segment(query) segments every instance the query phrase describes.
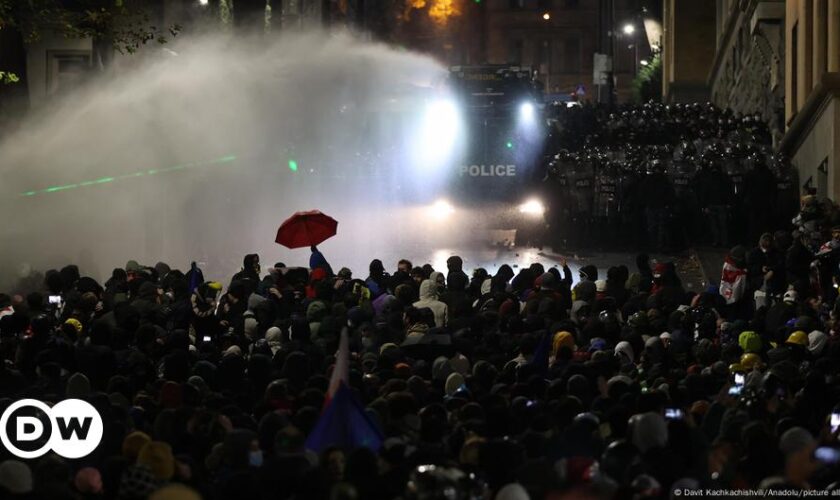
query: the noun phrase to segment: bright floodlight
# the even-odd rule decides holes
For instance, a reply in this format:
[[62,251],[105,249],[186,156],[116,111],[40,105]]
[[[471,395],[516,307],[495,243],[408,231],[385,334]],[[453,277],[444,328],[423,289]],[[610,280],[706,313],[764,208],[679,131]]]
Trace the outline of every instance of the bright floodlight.
[[635,26],[629,23],[624,25],[623,30],[624,34],[628,35],[632,35],[635,31]]
[[644,59],[641,59],[640,62],[641,65],[644,66],[648,66],[649,63],[648,60]]
[[542,216],[545,212],[545,208],[542,202],[536,199],[530,199],[524,203],[519,206],[519,211],[524,214],[538,216]]
[[542,15],[542,18],[547,21],[551,19],[550,13],[546,12]]
[[429,209],[430,216],[435,219],[440,220],[445,219],[451,215],[455,211],[453,206],[447,201],[443,199],[440,199],[430,206]]
[[457,127],[458,113],[456,105],[452,100],[442,99],[431,102],[427,111],[427,119],[430,125],[434,127],[445,131],[450,132]]
[[427,104],[420,123],[419,133],[414,141],[416,150],[412,155],[417,164],[425,171],[435,170],[441,167],[451,160],[456,148],[461,128],[461,119],[456,101],[448,99],[437,99]]
[[199,0],[199,4],[203,6],[204,6],[208,5],[209,1],[210,0]]
[[525,102],[521,104],[519,109],[521,117],[527,119],[533,119],[535,110],[533,103],[529,102]]

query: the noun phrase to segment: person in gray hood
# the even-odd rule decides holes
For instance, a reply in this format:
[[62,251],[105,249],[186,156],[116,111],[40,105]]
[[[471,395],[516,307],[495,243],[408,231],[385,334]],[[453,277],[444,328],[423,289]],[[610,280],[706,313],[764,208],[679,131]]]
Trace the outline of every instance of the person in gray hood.
[[438,282],[428,279],[422,282],[420,286],[419,296],[420,300],[414,303],[413,306],[418,309],[425,308],[431,309],[434,314],[435,326],[440,327],[446,326],[448,318],[448,309],[445,303],[438,300]]

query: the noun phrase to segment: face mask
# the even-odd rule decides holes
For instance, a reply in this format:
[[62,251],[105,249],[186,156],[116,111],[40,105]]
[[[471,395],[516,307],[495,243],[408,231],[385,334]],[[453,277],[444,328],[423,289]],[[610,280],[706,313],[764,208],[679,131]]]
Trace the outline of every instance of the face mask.
[[251,451],[249,454],[249,465],[256,467],[261,467],[263,463],[263,456],[262,451],[258,450],[259,451]]

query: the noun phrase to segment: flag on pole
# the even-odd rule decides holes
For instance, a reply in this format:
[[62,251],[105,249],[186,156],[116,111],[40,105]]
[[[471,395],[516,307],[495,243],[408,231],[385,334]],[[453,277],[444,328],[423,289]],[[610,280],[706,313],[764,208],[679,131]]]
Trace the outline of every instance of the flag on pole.
[[341,330],[339,346],[335,356],[335,362],[324,403],[324,409],[326,409],[332,399],[342,383],[349,386],[349,338],[346,326]]
[[306,448],[319,453],[330,446],[337,446],[346,450],[350,450],[361,447],[366,447],[376,451],[381,447],[383,440],[382,434],[376,425],[366,413],[364,407],[351,390],[345,383],[339,382],[338,387],[329,403],[323,411],[306,441]]

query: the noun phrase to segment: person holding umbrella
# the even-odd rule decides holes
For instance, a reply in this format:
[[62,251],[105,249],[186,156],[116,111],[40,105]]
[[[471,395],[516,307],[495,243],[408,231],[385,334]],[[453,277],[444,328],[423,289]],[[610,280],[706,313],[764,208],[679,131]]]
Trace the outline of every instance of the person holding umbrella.
[[331,277],[335,275],[330,265],[322,253],[318,249],[316,245],[310,245],[311,253],[309,262],[309,266],[311,270],[319,269],[323,269],[326,273],[327,277]]
[[309,265],[310,269],[323,269],[329,277],[335,276],[333,270],[321,252],[317,249],[317,245],[336,234],[338,222],[331,217],[317,210],[303,212],[297,212],[282,223],[277,232],[275,242],[291,249],[310,246],[311,253]]

